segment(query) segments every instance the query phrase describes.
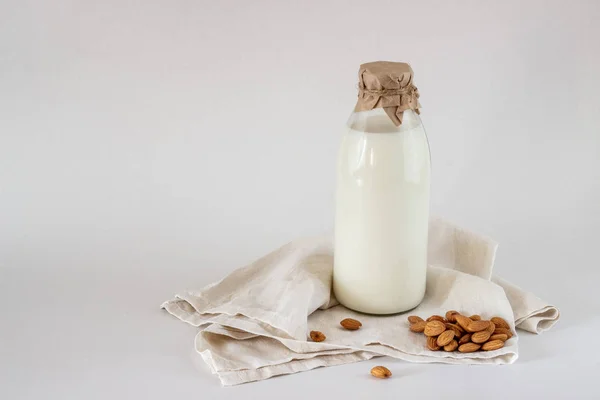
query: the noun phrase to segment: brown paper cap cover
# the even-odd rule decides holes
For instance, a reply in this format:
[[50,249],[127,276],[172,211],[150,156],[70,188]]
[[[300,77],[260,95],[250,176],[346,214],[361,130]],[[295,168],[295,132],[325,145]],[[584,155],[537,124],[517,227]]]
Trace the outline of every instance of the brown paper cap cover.
[[383,108],[387,114],[397,127],[402,124],[403,111],[410,109],[414,110],[419,114],[420,105],[418,101],[419,95],[418,90],[413,84],[413,72],[409,64],[397,62],[379,61],[362,64],[359,68],[359,91],[357,103],[355,108],[355,112],[371,110],[375,108]]

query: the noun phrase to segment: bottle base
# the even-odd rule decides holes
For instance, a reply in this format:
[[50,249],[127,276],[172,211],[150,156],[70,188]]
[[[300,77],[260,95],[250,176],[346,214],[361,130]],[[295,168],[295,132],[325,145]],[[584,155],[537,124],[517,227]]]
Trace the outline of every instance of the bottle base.
[[395,308],[384,309],[380,309],[369,307],[364,307],[356,304],[352,304],[352,302],[346,302],[342,299],[336,297],[339,303],[343,306],[349,309],[363,314],[381,316],[394,315],[404,313],[414,309],[419,306],[423,299],[424,298],[419,299],[416,303],[406,306],[402,306]]

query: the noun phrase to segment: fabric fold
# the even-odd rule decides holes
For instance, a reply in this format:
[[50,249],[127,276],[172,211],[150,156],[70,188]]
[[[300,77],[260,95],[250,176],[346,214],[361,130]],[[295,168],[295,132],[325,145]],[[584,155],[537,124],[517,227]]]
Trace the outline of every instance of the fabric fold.
[[[458,352],[433,352],[427,349],[423,336],[409,331],[406,317],[409,313],[424,316],[444,313],[448,308],[467,313],[477,313],[486,318],[499,316],[510,322],[512,326],[536,333],[549,329],[559,318],[558,310],[535,296],[504,280],[491,276],[497,245],[493,240],[466,230],[440,219],[432,219],[430,224],[429,259],[426,294],[422,304],[408,313],[389,316],[376,316],[357,313],[338,304],[331,292],[333,261],[333,248],[330,238],[323,237],[300,239],[287,244],[247,266],[235,271],[222,280],[198,291],[180,293],[161,306],[182,321],[201,328],[195,340],[196,350],[224,385],[233,385],[316,368],[359,361],[378,356],[389,356],[412,362],[437,362],[453,364],[511,364],[518,358],[518,336],[509,339],[504,347],[494,351],[463,354]],[[359,331],[346,331],[338,323],[345,318],[356,318],[364,324]],[[328,340],[318,343],[310,341],[307,336],[311,330],[322,331]]]

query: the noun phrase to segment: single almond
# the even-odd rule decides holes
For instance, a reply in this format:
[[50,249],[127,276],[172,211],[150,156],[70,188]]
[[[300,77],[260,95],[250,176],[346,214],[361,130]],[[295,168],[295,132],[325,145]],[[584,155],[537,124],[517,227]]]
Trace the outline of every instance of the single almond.
[[358,330],[362,325],[362,323],[354,319],[350,318],[343,319],[340,323],[341,326],[348,330]]
[[490,321],[489,327],[485,330],[490,333],[491,336],[494,332],[496,328],[495,324],[493,323],[495,322]]
[[316,331],[311,331],[310,334],[310,338],[315,342],[321,342],[325,340],[326,338],[326,337],[322,332]]
[[507,335],[509,339],[513,336],[513,334],[509,329],[503,328],[499,328],[497,327],[494,332],[493,334],[505,334]]
[[459,341],[459,345],[466,344],[464,343],[469,343],[472,335],[469,332],[461,337]]
[[455,351],[458,347],[458,343],[456,340],[452,340],[450,343],[445,346],[444,347],[444,351],[449,352]]
[[459,325],[450,323],[446,323],[445,325],[447,330],[450,329],[454,331],[455,335],[455,337],[460,338],[465,332]]
[[496,340],[500,340],[504,341],[508,340],[508,335],[504,334],[494,334],[490,336],[489,340],[491,341]]
[[481,331],[485,330],[490,327],[490,323],[489,321],[485,321],[479,320],[481,321],[473,321],[465,328],[468,332],[472,333]]
[[481,316],[480,316],[476,314],[475,315],[471,315],[469,318],[473,321],[477,321],[481,320]]
[[441,316],[437,315],[433,315],[425,320],[428,322],[433,321],[438,320],[436,321],[444,322],[444,318]]
[[427,340],[427,346],[429,350],[436,351],[440,350],[441,347],[437,344],[437,338],[435,337],[428,337]]
[[464,353],[469,353],[474,352],[480,349],[481,347],[481,345],[474,343],[469,342],[459,346],[458,351]]
[[460,314],[457,314],[453,317],[455,318],[457,323],[464,329],[467,330],[467,328],[471,322],[474,322],[471,319]]
[[504,345],[504,341],[500,340],[493,340],[483,344],[482,349],[482,350],[486,351],[490,351],[499,349],[503,347]]
[[466,331],[462,326],[457,323],[454,323],[453,325],[464,334],[465,332],[466,334]]
[[422,333],[424,330],[426,326],[427,322],[423,321],[419,321],[411,325],[409,329],[413,332]]
[[433,320],[428,322],[427,322],[425,327],[424,332],[425,335],[430,337],[439,335],[446,330],[445,324],[442,322],[438,320]]
[[421,317],[417,316],[409,316],[408,319],[409,323],[412,324],[419,322],[424,321]]
[[452,323],[454,323],[456,322],[455,315],[459,313],[458,312],[454,310],[450,310],[446,312],[445,316],[448,321]]
[[450,329],[451,330],[447,330],[440,334],[437,338],[437,345],[443,347],[450,343],[454,339],[455,335],[454,331]]
[[499,317],[493,317],[492,319],[491,317],[491,321],[495,323],[496,327],[498,327],[508,329],[510,330],[510,326],[503,318]]
[[484,330],[484,331],[477,332],[472,334],[471,337],[471,342],[476,343],[480,344],[485,342],[489,340],[490,336],[491,336],[489,332]]
[[377,378],[384,379],[391,377],[392,375],[391,371],[387,368],[383,366],[375,366],[370,371],[371,375]]

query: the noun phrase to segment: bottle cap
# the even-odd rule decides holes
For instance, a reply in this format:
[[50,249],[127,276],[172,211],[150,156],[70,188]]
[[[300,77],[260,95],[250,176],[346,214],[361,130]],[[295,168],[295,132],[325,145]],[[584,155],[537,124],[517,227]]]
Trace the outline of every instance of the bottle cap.
[[414,110],[419,114],[420,105],[418,101],[419,95],[418,90],[413,84],[413,71],[409,64],[398,62],[379,61],[362,64],[359,68],[359,82],[358,86],[359,90],[357,103],[355,108],[355,112],[371,110],[375,108],[383,108],[387,114],[396,126],[401,125],[404,111],[410,109]]

